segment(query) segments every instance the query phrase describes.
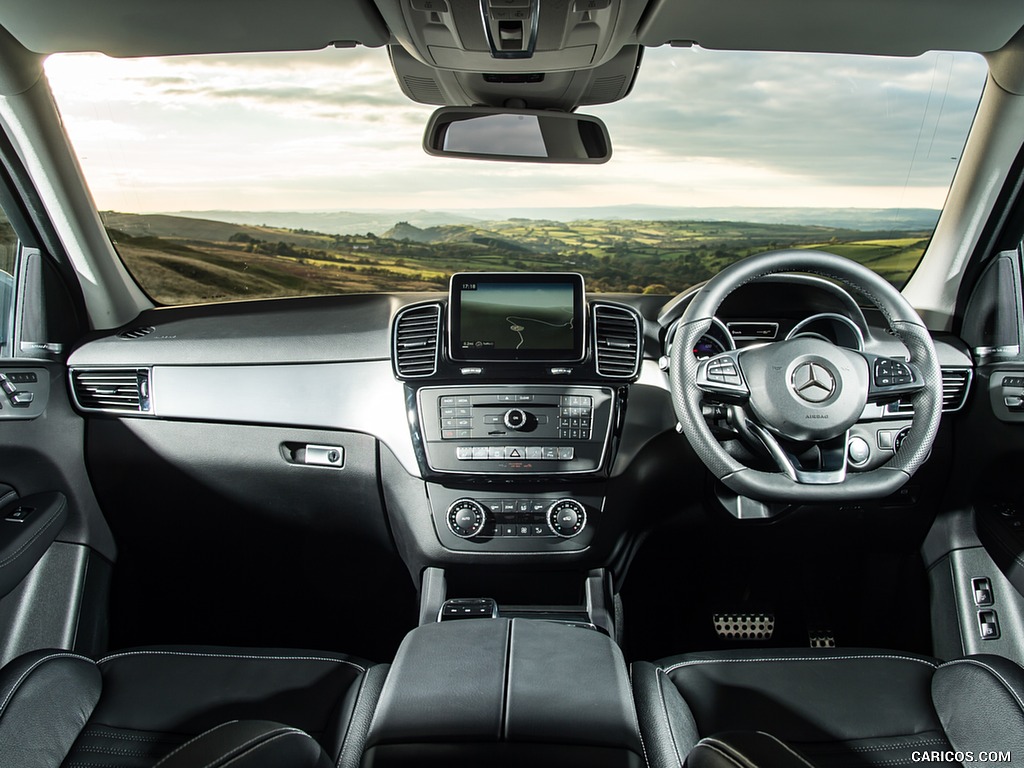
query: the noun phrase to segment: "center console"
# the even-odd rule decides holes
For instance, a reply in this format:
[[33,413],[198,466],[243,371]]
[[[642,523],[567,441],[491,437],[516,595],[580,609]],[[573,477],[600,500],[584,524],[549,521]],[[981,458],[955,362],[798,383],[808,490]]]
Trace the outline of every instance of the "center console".
[[407,634],[391,667],[367,737],[362,768],[517,766],[529,764],[537,768],[639,768],[645,764],[626,666],[619,648],[606,636],[594,630],[553,622],[528,619],[487,618],[475,620],[439,622],[422,626]]
[[466,273],[453,275],[447,302],[412,305],[396,314],[393,345],[396,376],[405,382],[410,426],[435,536],[445,551],[484,554],[549,554],[583,552],[592,545],[604,512],[606,484],[627,399],[627,385],[637,377],[642,353],[642,320],[632,308],[601,301],[586,303],[582,277],[576,274]]

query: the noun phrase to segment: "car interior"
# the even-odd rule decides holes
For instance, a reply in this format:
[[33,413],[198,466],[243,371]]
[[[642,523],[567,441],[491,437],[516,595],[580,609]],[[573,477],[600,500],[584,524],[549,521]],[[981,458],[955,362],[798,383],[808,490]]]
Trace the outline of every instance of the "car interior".
[[[3,0],[0,20],[0,766],[15,768],[544,766],[614,768],[1020,764],[1024,758],[1024,6],[1015,0],[716,0],[148,0]],[[770,176],[779,200],[840,159],[861,172],[859,203],[846,205],[813,188],[834,222],[780,221],[733,249],[726,240],[755,221],[709,214],[718,197],[658,166],[660,152],[696,124],[756,176],[755,158],[778,144],[768,109],[724,94],[701,55],[735,54],[738,94],[768,93],[766,55],[799,55],[801,71],[856,57],[870,67],[935,62],[908,75],[928,98],[923,117],[906,117],[915,163],[940,162],[948,170],[927,225],[856,224],[882,209],[928,218],[908,176],[899,203],[875,202],[885,164],[831,133],[823,154],[793,158],[806,175]],[[146,222],[112,211],[77,105],[94,109],[92,127],[129,160],[117,183],[187,188],[183,169],[160,178],[132,165],[134,146],[179,165],[191,153],[242,205],[277,180],[269,165],[304,142],[281,134],[244,182],[225,177],[221,158],[249,153],[214,88],[232,89],[254,109],[276,100],[295,124],[331,118],[338,138],[355,137],[350,169],[314,164],[355,199],[378,200],[372,179],[393,172],[367,159],[345,115],[365,108],[382,142],[407,121],[422,142],[393,143],[395,201],[431,167],[448,169],[430,204],[449,209],[472,172],[491,178],[502,224],[399,222],[333,231],[253,207],[252,220],[217,218],[205,199],[148,208]],[[621,183],[640,189],[653,206],[680,183],[705,200],[683,224],[708,240],[685,258],[651,239],[643,264],[620,243],[670,216],[588,214],[565,239],[550,189],[556,173],[580,174],[588,205],[611,205]],[[795,73],[780,92],[861,135],[902,110],[912,97],[894,85],[877,115],[802,89]],[[171,99],[150,123],[128,124],[100,101],[100,68],[164,66],[125,74],[128,113],[161,88]],[[232,82],[234,62],[283,62],[292,86],[314,91],[300,107],[265,68],[265,94]],[[208,155],[175,133],[190,112],[221,132],[223,147]],[[661,85],[674,68],[702,81],[719,112],[695,118],[701,94]],[[369,55],[382,63],[390,115],[364,86]],[[671,106],[668,139],[654,139],[654,90]],[[979,82],[961,106],[957,62],[968,55]],[[283,57],[323,51],[330,68],[319,75]],[[741,147],[726,134],[734,106],[752,132]],[[942,144],[942,119],[964,117],[956,148]],[[287,291],[260,292],[281,267],[296,280]],[[222,234],[167,234],[187,220]],[[209,62],[196,87],[183,74],[192,61]],[[294,203],[315,221],[330,204]],[[333,264],[310,243],[346,250]],[[727,166],[697,155],[694,168]]]

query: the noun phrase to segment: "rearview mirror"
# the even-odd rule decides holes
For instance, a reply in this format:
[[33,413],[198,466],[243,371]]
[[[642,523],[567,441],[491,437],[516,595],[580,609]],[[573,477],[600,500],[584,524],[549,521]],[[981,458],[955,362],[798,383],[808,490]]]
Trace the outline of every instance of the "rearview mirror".
[[602,120],[591,116],[541,110],[516,110],[485,107],[443,107],[434,112],[427,125],[424,137],[424,149],[429,155],[518,162],[565,163],[581,163],[594,164],[607,162],[611,156],[611,144],[607,130]]

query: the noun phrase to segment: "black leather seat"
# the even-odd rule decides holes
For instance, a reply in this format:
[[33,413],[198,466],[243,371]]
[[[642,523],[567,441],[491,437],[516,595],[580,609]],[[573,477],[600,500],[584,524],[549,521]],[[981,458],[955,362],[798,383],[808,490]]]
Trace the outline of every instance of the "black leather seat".
[[[1024,758],[1024,670],[1012,661],[995,656],[974,656],[943,663],[935,659],[910,654],[870,650],[828,651],[742,651],[683,655],[652,663],[635,663],[632,668],[634,692],[646,749],[652,768],[679,767],[702,738],[725,732],[766,731],[815,766],[845,768],[906,766],[921,761],[921,753],[957,753],[1006,752],[1018,760]],[[756,760],[736,765],[757,765]],[[996,760],[989,764],[1010,765]]]
[[[358,765],[366,731],[388,667],[337,654],[231,648],[153,648],[130,649],[96,661],[67,651],[37,651],[15,659],[0,672],[0,766],[8,768],[149,768],[179,749],[172,765],[190,765],[180,753],[193,750],[206,761],[196,765],[214,764],[210,749],[229,737],[278,753],[270,762],[238,761],[234,765]],[[219,729],[183,751],[179,748],[210,729]],[[258,724],[224,726],[232,721],[272,721],[266,728]],[[307,757],[292,763],[281,758],[282,750]]]

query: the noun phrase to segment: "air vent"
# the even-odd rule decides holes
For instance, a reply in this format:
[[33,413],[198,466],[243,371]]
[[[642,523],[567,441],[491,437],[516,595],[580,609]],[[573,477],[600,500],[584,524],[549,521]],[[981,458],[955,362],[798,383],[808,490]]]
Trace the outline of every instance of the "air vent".
[[[972,376],[972,371],[968,368],[942,368],[943,392],[943,412],[950,412],[958,411],[963,407],[968,394]],[[912,402],[902,400],[891,404],[887,408],[887,413],[913,413]]]
[[436,304],[408,308],[400,312],[395,321],[394,340],[394,360],[396,373],[402,377],[421,377],[433,375],[437,369],[440,329],[441,306]]
[[629,378],[636,376],[639,370],[641,350],[640,318],[627,308],[607,305],[596,305],[594,309],[594,319],[595,353],[597,372],[605,376]]
[[147,414],[151,413],[150,371],[146,369],[93,369],[91,370],[72,370],[71,375],[72,387],[75,401],[82,410],[124,413]]
[[127,330],[117,334],[118,338],[123,339],[136,339],[141,338],[153,332],[155,328],[151,326],[142,326]]

